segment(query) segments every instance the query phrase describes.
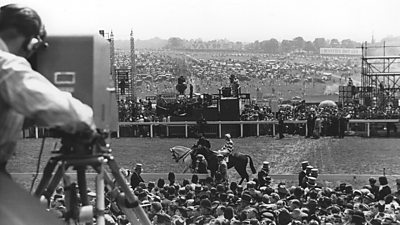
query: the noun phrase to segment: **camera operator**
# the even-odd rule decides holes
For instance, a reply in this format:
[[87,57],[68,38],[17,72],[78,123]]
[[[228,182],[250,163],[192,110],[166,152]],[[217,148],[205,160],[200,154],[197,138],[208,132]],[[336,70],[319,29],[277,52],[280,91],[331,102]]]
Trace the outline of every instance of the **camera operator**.
[[0,172],[7,174],[6,169],[7,162],[15,152],[16,143],[22,128],[24,118],[32,119],[37,125],[41,126],[56,127],[65,132],[73,134],[79,132],[84,132],[94,130],[95,126],[93,120],[93,112],[91,108],[73,97],[70,93],[60,91],[43,76],[32,69],[27,59],[36,51],[40,48],[46,46],[44,39],[46,35],[45,29],[40,17],[35,10],[28,7],[12,4],[0,7]]

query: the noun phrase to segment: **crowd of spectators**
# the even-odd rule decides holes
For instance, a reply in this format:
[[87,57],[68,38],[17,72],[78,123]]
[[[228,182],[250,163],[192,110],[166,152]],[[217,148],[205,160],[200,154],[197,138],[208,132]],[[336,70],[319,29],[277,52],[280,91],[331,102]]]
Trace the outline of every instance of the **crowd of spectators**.
[[[234,74],[242,93],[249,91],[251,96],[266,95],[275,96],[280,102],[278,113],[284,120],[294,121],[305,120],[309,114],[314,114],[322,120],[322,127],[327,127],[343,115],[348,119],[391,119],[400,117],[400,109],[396,107],[388,107],[384,109],[370,106],[367,107],[359,104],[349,104],[337,107],[320,107],[316,105],[305,105],[300,102],[307,88],[316,85],[323,85],[330,80],[339,80],[339,84],[346,85],[347,78],[354,74],[359,74],[360,67],[358,61],[350,57],[332,57],[316,55],[294,55],[286,56],[262,54],[177,52],[159,50],[138,52],[136,58],[137,79],[142,83],[137,86],[139,102],[134,102],[125,97],[118,101],[119,111],[119,118],[121,122],[161,121],[168,121],[169,116],[185,116],[190,115],[193,108],[192,101],[186,101],[177,97],[175,102],[162,105],[156,100],[145,100],[145,94],[153,96],[162,93],[176,94],[175,85],[179,75],[185,74],[187,84],[197,93],[217,94],[221,87],[228,86],[229,80]],[[277,120],[277,115],[269,105],[254,104],[251,99],[240,114],[240,121],[255,121],[259,120],[266,121]],[[127,54],[120,53],[116,58],[119,66],[123,67],[129,59]],[[291,97],[287,100],[278,97],[287,97],[297,95],[295,100]],[[332,79],[332,74],[336,75]],[[141,87],[145,84],[146,88]]]
[[[342,107],[320,107],[317,105],[313,105],[303,106],[300,104],[283,104],[279,106],[279,112],[284,114],[285,120],[305,120],[308,113],[315,113],[322,117],[328,117],[333,116],[339,114],[343,114],[347,116],[352,119],[395,119],[399,118],[400,114],[400,107],[388,107],[384,110],[376,108],[369,106],[368,107],[361,105],[349,105]],[[260,106],[256,104],[254,105],[247,105],[244,109],[241,114],[241,120],[249,121],[258,120],[276,120],[275,114],[272,111],[271,107],[267,106]]]
[[[341,77],[339,82],[344,82],[345,78],[355,74],[359,74],[360,66],[359,60],[351,57],[332,57],[316,55],[299,55],[285,56],[261,54],[239,54],[233,53],[229,54],[217,55],[211,53],[175,52],[159,50],[155,51],[143,51],[137,52],[135,60],[136,70],[136,84],[138,91],[138,98],[144,98],[149,94],[160,94],[167,90],[174,91],[174,85],[180,76],[185,76],[188,82],[194,86],[194,92],[213,94],[218,93],[218,89],[228,84],[229,77],[233,74],[240,80],[243,92],[247,92],[254,96],[256,95],[255,90],[258,87],[262,93],[276,95],[280,97],[286,98],[290,95],[297,95],[307,91],[304,86],[300,91],[297,86],[313,85],[325,85],[325,82],[331,79],[331,75],[325,76],[325,74],[334,74]],[[130,56],[129,52],[118,51],[116,55],[116,68],[129,68]],[[289,92],[279,90],[278,86],[289,86]]]
[[[138,175],[133,176],[132,190],[139,199],[141,207],[145,210],[153,224],[240,224],[269,224],[290,225],[299,224],[316,225],[353,224],[357,225],[366,224],[376,225],[383,224],[400,224],[400,180],[396,180],[396,190],[392,191],[386,177],[371,177],[365,185],[357,188],[348,183],[342,183],[337,187],[327,187],[322,185],[318,175],[318,169],[313,167],[306,162],[301,162],[302,167],[299,171],[299,184],[289,185],[284,182],[275,181],[269,175],[269,170],[261,169],[257,177],[243,185],[238,185],[235,181],[221,182],[210,177],[199,180],[198,176],[194,174],[191,180],[176,181],[174,173],[170,172],[167,180],[159,178],[157,182],[138,180]],[[106,205],[105,216],[108,224],[128,224],[127,218],[121,211],[109,192],[106,195]],[[63,188],[58,188],[51,201],[50,209],[62,216],[65,211]],[[94,205],[95,193],[89,190],[90,202]],[[130,174],[126,170],[122,170],[128,181]]]

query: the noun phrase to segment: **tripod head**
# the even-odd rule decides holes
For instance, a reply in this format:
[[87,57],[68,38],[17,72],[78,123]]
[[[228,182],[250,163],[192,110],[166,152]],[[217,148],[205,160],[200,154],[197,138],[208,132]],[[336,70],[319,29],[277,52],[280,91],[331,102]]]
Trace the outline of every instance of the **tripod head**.
[[94,132],[88,129],[84,131],[78,132],[74,134],[67,133],[58,129],[53,129],[56,137],[61,138],[61,142],[62,146],[58,151],[52,153],[57,153],[62,155],[83,156],[97,155],[106,153],[110,153],[110,150],[106,140],[109,134],[102,131],[98,129]]

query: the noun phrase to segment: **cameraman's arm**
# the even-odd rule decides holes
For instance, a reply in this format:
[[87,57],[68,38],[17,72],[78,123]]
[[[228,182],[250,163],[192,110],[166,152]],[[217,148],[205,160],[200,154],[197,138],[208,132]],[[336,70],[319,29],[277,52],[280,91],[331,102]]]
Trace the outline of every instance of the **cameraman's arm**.
[[65,132],[74,133],[86,129],[95,129],[93,118],[93,112],[91,108],[78,100],[72,97],[72,95],[66,92],[62,92],[51,83],[42,75],[32,70],[28,62],[24,58],[16,57],[4,63],[0,83],[0,97],[18,112],[27,117],[34,119],[37,124],[41,126],[61,127]]

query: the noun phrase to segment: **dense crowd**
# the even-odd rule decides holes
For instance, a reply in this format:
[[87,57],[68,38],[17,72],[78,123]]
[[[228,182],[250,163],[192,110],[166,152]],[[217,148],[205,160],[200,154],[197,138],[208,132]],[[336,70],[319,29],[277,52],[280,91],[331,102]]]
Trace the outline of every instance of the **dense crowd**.
[[[269,176],[269,162],[263,162],[263,166],[258,173],[257,177],[243,185],[239,185],[235,182],[220,182],[216,179],[209,177],[199,180],[198,176],[194,174],[191,180],[175,181],[175,173],[169,172],[168,180],[160,179],[156,182],[146,182],[141,177],[142,165],[137,165],[132,172],[125,170],[121,171],[130,182],[133,191],[138,198],[141,206],[147,213],[153,224],[267,224],[291,225],[298,224],[323,225],[334,224],[353,224],[357,225],[366,224],[376,225],[381,224],[400,224],[400,180],[396,180],[397,187],[396,191],[392,191],[386,177],[371,177],[368,183],[359,188],[354,188],[351,184],[342,183],[337,187],[333,188],[322,186],[318,176],[318,170],[305,161],[301,163],[298,184],[290,186],[283,182],[276,182]],[[129,224],[126,217],[121,211],[109,191],[106,195],[106,205],[105,216],[108,224]],[[51,201],[50,209],[62,216],[65,211],[63,188],[58,188]],[[91,197],[91,204],[95,202],[95,193],[89,190],[88,193]]]
[[[283,104],[279,106],[279,112],[284,114],[285,120],[305,120],[308,114],[315,113],[324,118],[334,116],[338,114],[343,114],[347,116],[352,119],[395,119],[399,118],[400,114],[400,107],[388,107],[383,110],[369,106],[368,107],[361,105],[348,105],[340,108],[336,107],[320,107],[316,105],[307,106],[299,104]],[[241,114],[241,120],[274,120],[276,119],[275,115],[272,111],[271,107],[267,106],[251,105],[247,105],[244,109]]]

